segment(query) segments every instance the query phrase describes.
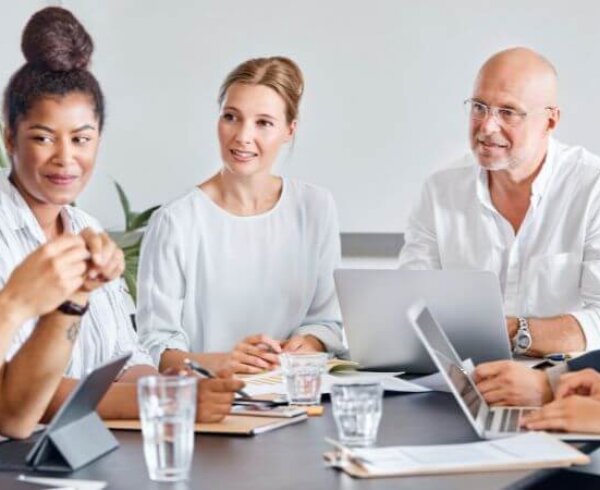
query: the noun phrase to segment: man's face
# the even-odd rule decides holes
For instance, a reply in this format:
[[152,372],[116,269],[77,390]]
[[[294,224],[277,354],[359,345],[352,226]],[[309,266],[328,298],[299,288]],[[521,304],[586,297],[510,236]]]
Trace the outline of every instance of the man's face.
[[535,161],[544,157],[550,128],[549,119],[551,112],[547,107],[544,95],[539,93],[539,88],[545,86],[527,73],[510,73],[510,70],[499,67],[483,68],[475,85],[472,99],[476,101],[496,110],[509,109],[525,115],[508,124],[500,115],[495,114],[493,109],[483,118],[470,116],[470,139],[472,152],[480,165],[487,170],[512,170],[525,165],[537,167],[541,160]]

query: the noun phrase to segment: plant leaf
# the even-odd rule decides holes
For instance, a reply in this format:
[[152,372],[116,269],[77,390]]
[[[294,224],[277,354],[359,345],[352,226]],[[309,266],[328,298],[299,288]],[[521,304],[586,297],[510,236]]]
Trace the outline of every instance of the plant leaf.
[[136,215],[131,222],[131,227],[130,231],[145,227],[152,215],[156,210],[161,207],[157,205],[150,208]]
[[129,231],[130,227],[131,215],[131,210],[129,201],[123,189],[120,184],[116,181],[113,182],[117,190],[123,211],[124,213],[126,226],[125,227],[126,231]]

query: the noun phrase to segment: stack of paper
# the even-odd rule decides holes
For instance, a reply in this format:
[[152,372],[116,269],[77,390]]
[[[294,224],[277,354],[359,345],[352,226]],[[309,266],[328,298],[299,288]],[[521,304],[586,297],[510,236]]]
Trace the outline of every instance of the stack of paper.
[[498,440],[463,444],[424,446],[406,446],[345,450],[340,453],[326,453],[325,457],[332,466],[342,469],[352,476],[365,478],[370,477],[400,476],[430,474],[481,472],[569,466],[573,464],[589,464],[589,457],[547,433],[531,432],[525,434]]
[[[402,372],[387,372],[383,373],[350,371],[343,371],[332,374],[323,374],[321,392],[327,394],[331,392],[331,386],[336,383],[347,383],[371,381],[380,381],[386,391],[405,392],[426,392],[431,390],[429,388],[403,380],[397,377]],[[244,390],[251,396],[258,397],[269,394],[286,395],[286,389],[281,371],[279,369],[255,375],[241,377],[246,384]]]

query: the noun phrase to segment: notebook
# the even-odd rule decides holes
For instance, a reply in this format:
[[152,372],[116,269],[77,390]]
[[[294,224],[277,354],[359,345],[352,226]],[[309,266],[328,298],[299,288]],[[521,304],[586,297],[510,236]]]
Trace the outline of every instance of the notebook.
[[[304,421],[309,417],[304,412],[304,414],[289,418],[281,417],[248,416],[244,415],[233,415],[226,417],[223,421],[216,423],[199,423],[195,424],[195,432],[205,434],[219,434],[230,435],[251,436],[267,432]],[[108,428],[115,430],[141,430],[141,425],[139,420],[104,420],[105,423]]]

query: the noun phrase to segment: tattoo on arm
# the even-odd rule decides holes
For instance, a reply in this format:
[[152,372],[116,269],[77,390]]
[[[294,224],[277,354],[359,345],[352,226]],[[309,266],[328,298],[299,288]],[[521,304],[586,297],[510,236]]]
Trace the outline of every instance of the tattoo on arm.
[[78,320],[68,327],[67,332],[67,338],[71,343],[75,343],[79,333],[81,322]]

